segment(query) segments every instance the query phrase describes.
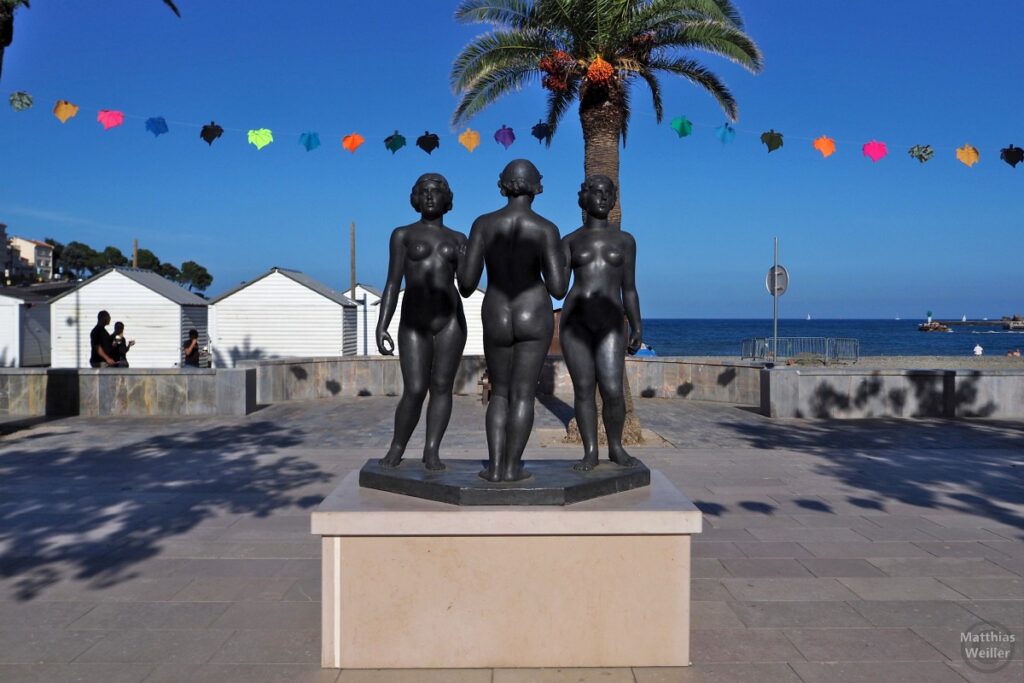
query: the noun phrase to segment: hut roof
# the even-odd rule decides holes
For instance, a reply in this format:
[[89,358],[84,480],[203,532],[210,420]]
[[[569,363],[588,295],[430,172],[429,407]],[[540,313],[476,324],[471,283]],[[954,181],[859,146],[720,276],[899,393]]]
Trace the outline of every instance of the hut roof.
[[270,275],[274,273],[278,273],[343,306],[356,306],[355,302],[343,294],[332,289],[326,285],[299,271],[277,267],[273,267],[269,271],[250,281],[241,284],[225,292],[211,300],[209,304],[213,305]]
[[124,267],[111,267],[91,277],[75,287],[53,298],[51,302],[58,300],[102,277],[113,271],[122,275],[173,302],[180,305],[187,305],[206,306],[208,302],[202,298],[153,271],[149,270]]

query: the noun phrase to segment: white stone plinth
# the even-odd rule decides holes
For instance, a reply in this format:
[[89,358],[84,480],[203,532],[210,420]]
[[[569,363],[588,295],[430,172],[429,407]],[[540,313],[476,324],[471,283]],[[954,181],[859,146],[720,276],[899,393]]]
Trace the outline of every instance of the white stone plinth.
[[701,531],[701,512],[659,472],[652,469],[651,486],[563,507],[460,507],[358,487],[358,473],[351,473],[312,515],[312,533],[322,536],[322,666],[333,668],[659,667],[689,666],[690,536]]

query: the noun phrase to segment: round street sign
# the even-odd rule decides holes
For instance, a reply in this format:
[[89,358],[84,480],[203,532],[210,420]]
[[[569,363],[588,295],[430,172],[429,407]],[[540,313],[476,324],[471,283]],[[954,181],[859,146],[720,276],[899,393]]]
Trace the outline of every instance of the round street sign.
[[782,266],[778,265],[770,268],[766,277],[765,283],[769,294],[781,296],[787,290],[789,283],[788,271]]

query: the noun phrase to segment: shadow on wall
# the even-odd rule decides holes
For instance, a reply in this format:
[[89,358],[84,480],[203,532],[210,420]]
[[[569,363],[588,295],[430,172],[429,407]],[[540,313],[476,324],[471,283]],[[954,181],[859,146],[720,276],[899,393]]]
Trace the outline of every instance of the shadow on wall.
[[333,477],[313,464],[276,451],[300,443],[301,430],[263,421],[210,427],[187,434],[158,435],[106,448],[69,446],[41,449],[39,443],[24,440],[0,453],[0,472],[5,486],[0,507],[0,580],[12,581],[17,601],[32,600],[51,586],[67,580],[87,582],[87,587],[102,589],[135,577],[134,565],[159,555],[162,542],[189,531],[199,524],[225,514],[264,517],[283,507],[313,508],[323,497],[289,493],[314,484],[329,482]]
[[[827,381],[821,382],[815,389],[808,403],[811,417],[826,419],[847,413],[863,414],[867,410],[867,416],[871,417],[871,404],[877,405],[883,414],[892,414],[903,417],[990,417],[999,407],[991,400],[981,405],[977,405],[979,391],[977,385],[983,374],[976,371],[965,376],[961,374],[959,384],[955,370],[940,374],[932,373],[910,374],[906,376],[912,390],[894,387],[884,393],[884,382],[877,371],[858,384],[852,395],[837,390]],[[909,405],[915,406],[911,413],[905,414]]]
[[216,367],[224,367],[231,368],[236,367],[239,362],[250,360],[259,360],[271,357],[263,349],[253,346],[249,335],[243,339],[242,347],[234,346],[229,349],[226,356],[217,346],[213,346],[212,353]]
[[[754,422],[732,421],[727,424],[753,448],[799,452],[820,458],[815,472],[835,479],[856,490],[844,496],[844,502],[862,509],[865,514],[894,511],[898,514],[911,514],[903,506],[910,505],[922,508],[918,514],[965,513],[984,517],[999,523],[1024,529],[1024,479],[1021,475],[1021,455],[1024,451],[1024,423],[1004,421],[980,422],[943,419],[924,419],[878,418],[852,421],[840,420],[819,421],[778,419]],[[832,512],[831,506],[818,499],[800,507]]]

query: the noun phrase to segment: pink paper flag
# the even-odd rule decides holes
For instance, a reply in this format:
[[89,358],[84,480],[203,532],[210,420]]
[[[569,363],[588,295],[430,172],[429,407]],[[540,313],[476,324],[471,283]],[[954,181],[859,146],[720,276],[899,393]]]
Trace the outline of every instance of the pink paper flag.
[[862,146],[863,155],[869,157],[873,162],[877,162],[888,154],[886,143],[872,140]]
[[122,125],[124,121],[124,113],[119,111],[111,110],[100,110],[96,120],[103,125],[105,130]]

